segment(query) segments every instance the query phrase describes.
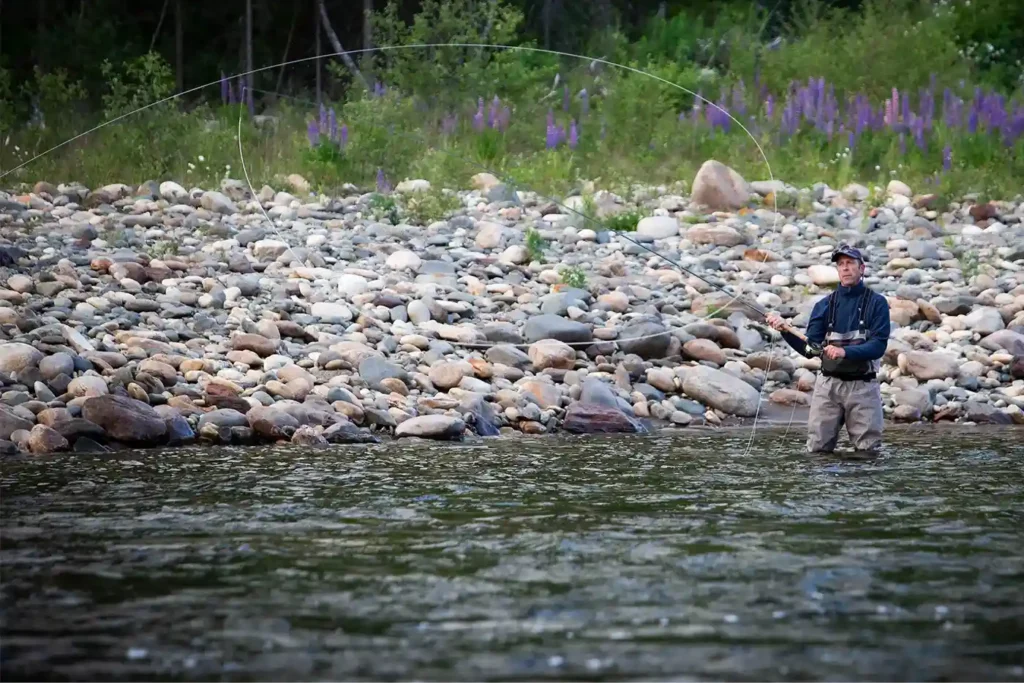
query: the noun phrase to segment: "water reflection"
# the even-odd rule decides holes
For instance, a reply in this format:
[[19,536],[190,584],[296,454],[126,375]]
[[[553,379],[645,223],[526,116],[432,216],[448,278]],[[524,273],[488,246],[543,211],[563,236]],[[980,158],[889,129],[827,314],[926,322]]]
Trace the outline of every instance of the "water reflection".
[[851,453],[805,454],[802,434],[779,432],[681,432],[635,437],[493,440],[455,445],[387,444],[317,450],[299,448],[191,450],[5,459],[0,477],[0,638],[0,668],[7,677],[244,679],[269,678],[474,679],[657,678],[686,679],[1024,679],[1023,445],[1021,430],[932,435],[892,431],[881,454],[865,459]]

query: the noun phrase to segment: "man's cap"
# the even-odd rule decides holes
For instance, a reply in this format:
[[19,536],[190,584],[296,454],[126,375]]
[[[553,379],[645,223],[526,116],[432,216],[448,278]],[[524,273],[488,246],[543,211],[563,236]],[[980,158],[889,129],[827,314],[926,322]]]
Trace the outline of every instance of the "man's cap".
[[864,264],[866,260],[860,250],[846,244],[839,244],[832,254],[831,261],[836,262],[842,256],[846,256],[857,260]]

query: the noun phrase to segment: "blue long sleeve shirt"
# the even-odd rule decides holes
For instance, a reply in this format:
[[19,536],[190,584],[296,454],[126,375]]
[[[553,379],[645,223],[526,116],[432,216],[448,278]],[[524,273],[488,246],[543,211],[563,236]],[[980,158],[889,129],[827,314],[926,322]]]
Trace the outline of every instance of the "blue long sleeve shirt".
[[[890,315],[889,306],[885,297],[875,292],[871,292],[866,304],[865,323],[867,342],[845,347],[846,359],[872,361],[882,357],[887,349],[890,332]],[[837,309],[835,319],[834,331],[840,333],[855,331],[859,328],[858,306],[865,292],[866,286],[862,281],[853,287],[838,286],[836,292]],[[830,297],[824,297],[814,305],[806,330],[807,341],[823,346],[828,330],[828,306]],[[811,356],[803,341],[788,332],[782,332],[782,336],[792,348],[805,357]]]

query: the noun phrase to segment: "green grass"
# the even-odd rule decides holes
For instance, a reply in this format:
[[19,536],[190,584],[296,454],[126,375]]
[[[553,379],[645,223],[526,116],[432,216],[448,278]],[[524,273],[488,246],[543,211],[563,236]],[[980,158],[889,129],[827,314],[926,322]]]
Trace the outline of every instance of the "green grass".
[[[678,118],[695,103],[692,94],[649,77],[604,66],[594,74],[588,62],[526,52],[469,51],[455,48],[390,53],[371,61],[390,91],[380,98],[353,91],[348,100],[326,103],[349,128],[348,144],[310,146],[306,127],[318,112],[303,98],[281,98],[267,113],[274,121],[257,124],[242,107],[219,105],[215,86],[204,101],[185,108],[167,104],[140,113],[63,146],[2,179],[4,188],[46,179],[53,183],[81,181],[91,188],[120,181],[134,186],[146,180],[176,180],[186,187],[217,187],[224,177],[242,178],[242,161],[253,184],[284,188],[287,174],[301,173],[317,193],[336,193],[346,182],[373,189],[378,168],[395,184],[403,178],[426,178],[436,190],[421,198],[374,197],[374,216],[426,224],[458,210],[457,201],[440,188],[467,188],[472,175],[487,170],[516,187],[559,201],[588,181],[600,189],[626,188],[635,183],[688,185],[705,159],[716,158],[750,180],[781,179],[800,188],[822,181],[837,189],[853,181],[865,184],[878,204],[889,178],[900,178],[916,192],[934,192],[945,200],[971,192],[1002,199],[1018,195],[1024,171],[1024,138],[1006,148],[996,133],[945,127],[941,117],[941,87],[948,85],[969,99],[975,84],[1001,83],[1007,99],[1022,96],[958,50],[957,33],[965,20],[961,8],[931,10],[917,2],[872,3],[861,13],[828,12],[809,2],[783,30],[785,41],[779,49],[766,49],[765,18],[755,11],[723,14],[705,24],[682,17],[654,23],[633,43],[618,35],[609,36],[610,57],[715,99],[742,80],[746,87],[744,122],[753,139],[734,126],[727,132]],[[780,134],[777,114],[790,81],[824,77],[840,99],[863,92],[876,107],[897,87],[913,97],[934,78],[940,96],[926,150],[907,143],[905,151],[892,132],[864,133],[851,154],[843,134],[829,136],[808,126],[791,137]],[[159,59],[148,57],[104,70],[109,80],[102,111],[91,117],[49,116],[47,129],[21,126],[0,137],[0,172],[4,172],[103,120],[166,93],[171,72]],[[506,44],[525,43],[517,34],[522,17],[503,3],[458,3],[428,3],[410,29],[389,7],[374,18],[382,42],[396,44],[479,37],[474,12],[496,23],[490,39]],[[71,109],[82,88],[60,75],[40,74],[34,87],[54,113]],[[479,97],[487,105],[495,94],[512,111],[505,131],[472,125]],[[545,119],[550,109],[559,125],[579,124],[579,145],[545,148]],[[596,221],[614,231],[633,231],[641,214],[632,212]],[[765,104],[753,84],[764,85],[777,99],[775,120],[765,120]],[[568,111],[563,111],[561,90],[550,93],[555,73],[572,88]],[[779,206],[809,213],[807,201],[779,194]],[[591,195],[584,195],[583,214],[592,220],[598,214]],[[943,170],[943,147],[952,149],[952,167]],[[577,93],[584,88],[591,94],[586,112]],[[458,116],[453,128],[443,125],[452,113]]]

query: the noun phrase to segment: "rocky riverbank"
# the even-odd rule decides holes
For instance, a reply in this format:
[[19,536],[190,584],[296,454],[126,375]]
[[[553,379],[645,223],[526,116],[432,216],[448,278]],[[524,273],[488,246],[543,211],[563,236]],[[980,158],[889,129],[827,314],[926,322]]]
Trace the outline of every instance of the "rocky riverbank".
[[[520,433],[642,431],[666,424],[681,426],[722,425],[807,404],[818,363],[795,355],[747,307],[617,235],[532,192],[513,192],[488,174],[479,174],[453,217],[426,225],[393,224],[378,211],[380,201],[354,187],[338,197],[311,197],[302,178],[290,177],[288,191],[263,187],[254,198],[243,181],[225,180],[219,190],[187,189],[173,182],[97,188],[40,183],[0,195],[0,451],[43,453],[204,442],[240,444],[287,440],[313,446],[412,436],[443,439]],[[597,191],[592,204],[574,196],[564,203],[606,217],[635,207],[650,215],[629,236],[709,278],[715,278],[803,325],[813,303],[838,281],[827,255],[839,240],[860,245],[870,258],[867,284],[889,297],[894,328],[882,372],[886,416],[893,421],[1024,422],[1024,202],[978,202],[969,198],[938,211],[935,198],[894,181],[870,202],[868,187],[794,189],[779,181],[747,183],[718,163],[707,163],[691,187],[636,187],[627,198]],[[396,188],[400,198],[425,189],[426,181],[407,181]]]

